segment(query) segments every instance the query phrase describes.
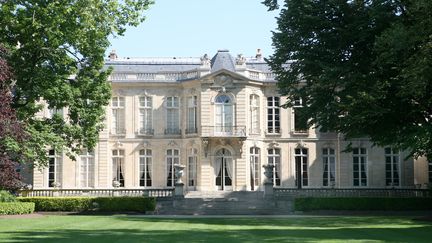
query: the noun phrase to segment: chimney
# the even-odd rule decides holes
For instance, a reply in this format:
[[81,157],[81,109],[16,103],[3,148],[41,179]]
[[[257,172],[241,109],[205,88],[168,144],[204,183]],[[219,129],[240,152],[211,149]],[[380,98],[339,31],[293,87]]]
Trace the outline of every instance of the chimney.
[[262,53],[260,48],[258,48],[256,54],[256,59],[257,59],[261,60],[262,58]]
[[115,50],[112,50],[109,54],[109,56],[108,56],[110,60],[114,60],[117,59],[118,56],[117,55]]

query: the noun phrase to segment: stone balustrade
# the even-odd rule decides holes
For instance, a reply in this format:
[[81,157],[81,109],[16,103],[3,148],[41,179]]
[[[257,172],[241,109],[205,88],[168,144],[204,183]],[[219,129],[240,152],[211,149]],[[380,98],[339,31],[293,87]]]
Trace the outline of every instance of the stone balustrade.
[[274,196],[277,198],[285,198],[308,197],[431,197],[432,195],[431,190],[421,189],[401,189],[397,188],[387,189],[363,188],[341,189],[319,188],[315,189],[311,188],[303,189],[286,188],[282,188],[274,187]]
[[173,189],[169,188],[165,189],[124,189],[118,188],[120,189],[41,189],[27,190],[23,190],[19,192],[19,196],[24,197],[52,197],[56,196],[67,197],[82,196],[101,197],[124,196],[145,196],[157,198],[173,198]]

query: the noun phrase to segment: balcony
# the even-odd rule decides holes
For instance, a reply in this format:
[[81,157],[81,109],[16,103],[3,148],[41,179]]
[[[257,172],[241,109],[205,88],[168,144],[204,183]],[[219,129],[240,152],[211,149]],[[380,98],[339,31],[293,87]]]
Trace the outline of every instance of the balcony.
[[153,136],[154,134],[154,129],[150,128],[142,128],[138,131],[138,135],[143,136]]
[[177,128],[166,128],[164,132],[165,135],[181,135],[181,129]]
[[246,127],[244,126],[202,126],[201,135],[203,137],[246,137]]
[[110,135],[115,136],[125,136],[126,132],[126,129],[124,128],[114,128],[110,130]]

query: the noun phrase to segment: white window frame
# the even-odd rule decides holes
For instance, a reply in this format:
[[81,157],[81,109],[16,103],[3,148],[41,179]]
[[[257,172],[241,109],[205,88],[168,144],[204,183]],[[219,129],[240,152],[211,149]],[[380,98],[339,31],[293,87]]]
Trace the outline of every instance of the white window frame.
[[[47,179],[47,187],[51,188],[52,187],[56,187],[53,185],[54,181],[56,183],[60,183],[60,186],[62,186],[62,156],[57,153],[54,149],[50,149],[48,152],[48,158]],[[53,171],[50,171],[51,164],[53,167]]]
[[197,185],[198,176],[197,171],[198,165],[198,149],[194,148],[191,148],[188,157],[188,168],[187,173],[188,183],[188,187],[193,187],[194,189]]
[[260,134],[260,96],[256,95],[257,94],[254,94],[250,95],[250,133],[253,134]]
[[[270,96],[268,97],[267,98],[267,125],[266,123],[267,129],[266,127],[267,134],[280,134],[281,132],[281,117],[280,100],[281,100],[279,96]],[[279,123],[279,125],[275,124]],[[271,119],[268,118],[271,117]]]
[[190,96],[189,95],[187,105],[188,103],[187,112],[187,128],[186,133],[191,134],[197,133],[197,128],[198,106],[197,104],[198,100],[197,96]]
[[[176,96],[170,96],[166,98],[165,106],[166,110],[166,125],[165,134],[173,134],[177,135],[181,134],[180,125],[180,97]],[[171,115],[174,118],[170,118]]]
[[[401,165],[400,152],[395,149],[390,147],[386,147],[385,149],[384,147],[385,159],[385,182],[386,186],[393,187],[397,187],[401,186]],[[393,177],[395,172],[398,174],[397,178]],[[387,173],[391,173],[389,178]],[[386,166],[390,165],[390,169]],[[390,183],[387,182],[390,181]],[[396,164],[396,169],[395,167]]]
[[[268,164],[274,165],[272,175],[273,186],[281,186],[282,178],[281,171],[282,173],[281,156],[281,149],[279,148],[271,148],[267,150],[268,156]],[[279,178],[277,179],[275,175],[277,174]],[[278,165],[279,163],[279,167]]]
[[260,152],[261,152],[260,148],[255,146],[250,148],[250,161],[249,159],[250,165],[250,176],[252,177],[251,180],[253,180],[253,188],[250,189],[253,190],[257,190],[261,183],[261,169]]
[[[356,187],[368,187],[369,182],[368,169],[368,156],[367,149],[363,147],[354,147],[352,151],[353,165],[352,163],[353,181],[353,186]],[[358,171],[355,170],[355,161],[356,157],[358,161]],[[355,180],[356,180],[355,176],[356,172],[358,175],[358,185],[355,185]],[[365,166],[364,170],[361,169],[362,159]],[[366,179],[366,183],[362,185],[362,179]],[[366,177],[366,178],[361,177],[363,172]]]
[[151,96],[141,96],[138,98],[139,116],[139,134],[144,135],[153,135],[153,100]]
[[[215,132],[216,134],[229,135],[234,133],[235,131],[235,122],[234,101],[232,97],[230,95],[223,93],[215,97],[214,101],[215,109],[214,116]],[[221,102],[218,100],[222,97],[227,97],[227,98],[229,102]]]
[[296,116],[297,118],[296,109],[300,109],[304,107],[304,103],[302,98],[298,97],[292,101],[292,120],[291,118],[292,124],[292,129],[293,133],[298,134],[303,134],[308,133],[308,129],[303,130],[299,129],[297,129]]
[[[112,181],[117,181],[121,183],[120,187],[124,187],[126,185],[124,185],[126,180],[125,175],[125,151],[121,149],[116,149],[112,150],[112,161],[111,165],[112,171]],[[122,184],[121,178],[123,175],[123,182]],[[116,169],[119,167],[120,165],[120,169]]]
[[112,114],[111,119],[111,134],[120,135],[124,135],[126,132],[125,119],[125,97],[121,96],[113,96],[111,100],[111,110]]
[[[302,147],[298,148],[294,149],[295,169],[295,184],[296,188],[298,186],[297,169],[297,158],[301,159],[300,160],[301,166],[300,165],[301,171],[301,187],[308,187],[309,185],[309,157],[308,159],[309,152],[308,148]],[[305,173],[306,175],[306,181],[305,178]]]
[[[94,188],[95,186],[95,156],[94,152],[90,152],[87,150],[83,150],[79,156],[80,160],[79,165],[79,183],[81,188]],[[83,167],[85,168],[83,171]]]
[[[336,174],[336,151],[334,148],[324,147],[326,148],[322,148],[323,174],[323,179],[322,184],[323,182],[323,187],[334,187],[336,184],[336,179],[337,175]],[[333,181],[331,177],[332,169],[332,163],[333,165],[334,172],[334,176]],[[327,171],[326,168],[326,164],[327,166]],[[326,186],[326,182],[327,180],[327,184]]]
[[[151,187],[153,184],[153,172],[152,174],[153,167],[152,150],[150,149],[140,149],[139,151],[138,172],[138,185],[141,187]],[[144,178],[142,178],[142,174],[144,174]],[[144,168],[144,170],[141,169]]]
[[[167,149],[166,152],[166,167],[165,165],[166,171],[165,175],[166,181],[166,186],[170,187],[174,187],[176,178],[175,177],[175,172],[174,165],[180,163],[180,150],[178,149]],[[171,173],[171,178],[170,175],[170,171]]]

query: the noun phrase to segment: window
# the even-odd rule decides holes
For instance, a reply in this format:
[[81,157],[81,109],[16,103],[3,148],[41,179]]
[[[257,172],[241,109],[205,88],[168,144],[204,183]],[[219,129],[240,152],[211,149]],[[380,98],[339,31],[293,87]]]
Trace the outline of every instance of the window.
[[139,152],[139,174],[140,178],[139,181],[139,185],[142,187],[151,187],[152,185],[152,150],[148,149],[141,149]]
[[[295,151],[295,161],[296,169],[295,184],[299,189],[303,186],[308,186],[308,150],[305,148],[296,148]],[[299,180],[301,181],[301,185],[299,187]]]
[[384,147],[385,157],[385,174],[386,186],[400,186],[400,176],[399,169],[400,171],[400,166],[399,161],[400,163],[399,152],[393,148],[387,147],[385,149]]
[[353,148],[353,185],[356,186],[367,186],[367,153],[366,148]]
[[335,185],[335,179],[336,175],[335,166],[335,159],[336,161],[335,154],[335,150],[331,148],[324,148],[322,149],[323,163],[323,186],[329,186],[334,187]]
[[147,135],[151,135],[153,134],[152,121],[152,98],[147,96],[142,96],[144,97],[139,97],[139,134]]
[[429,179],[429,183],[432,183],[432,159],[429,159],[428,162]]
[[124,150],[113,150],[112,153],[112,176],[113,182],[116,181],[120,183],[120,187],[124,187]]
[[250,180],[251,190],[257,190],[259,185],[260,185],[260,149],[257,147],[253,147],[251,148],[250,149]]
[[61,187],[61,179],[62,181],[61,174],[61,169],[62,164],[60,155],[59,157],[55,151],[56,150],[49,150],[48,153],[48,187],[57,187],[59,184]]
[[191,133],[197,133],[197,96],[192,96],[188,98],[188,102],[187,119],[187,128],[186,133],[190,134]]
[[113,134],[125,134],[125,98],[123,97],[112,97],[112,103],[111,105],[112,109],[112,113],[111,132]]
[[250,112],[251,118],[250,116],[251,122],[250,126],[251,128],[250,133],[253,134],[259,134],[260,132],[260,109],[259,105],[260,103],[259,96],[257,95],[251,95],[250,98]]
[[193,187],[197,186],[197,149],[193,148],[190,151],[190,153],[188,159],[188,186]]
[[63,109],[61,108],[50,108],[49,111],[49,118],[53,118],[57,116],[58,117],[63,118]]
[[215,118],[216,132],[223,133],[232,133],[233,131],[233,105],[231,99],[228,95],[220,95],[216,97],[215,102],[215,107],[216,109],[215,114]]
[[175,179],[174,172],[175,174],[174,166],[175,164],[179,164],[179,150],[177,149],[168,149],[167,151],[166,158],[167,178],[167,186],[170,187],[174,187],[175,185]]
[[80,156],[80,186],[86,188],[90,187],[94,187],[95,169],[95,164],[94,153],[86,150],[83,150]]
[[280,106],[279,108],[280,102],[280,98],[278,97],[268,97],[267,100],[267,132],[270,134],[276,134],[280,133]]
[[304,113],[303,99],[301,98],[295,98],[293,102],[293,106],[294,126],[294,132],[299,133],[307,133],[308,128],[307,123],[307,118]]
[[167,117],[167,126],[165,130],[165,134],[181,134],[180,126],[179,101],[179,97],[167,97],[166,101]]
[[281,184],[281,178],[280,171],[281,173],[280,154],[280,149],[276,148],[271,148],[273,149],[268,149],[268,164],[274,166],[273,169],[272,177],[273,185],[278,186],[282,185]]

